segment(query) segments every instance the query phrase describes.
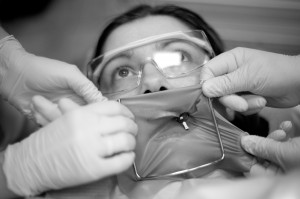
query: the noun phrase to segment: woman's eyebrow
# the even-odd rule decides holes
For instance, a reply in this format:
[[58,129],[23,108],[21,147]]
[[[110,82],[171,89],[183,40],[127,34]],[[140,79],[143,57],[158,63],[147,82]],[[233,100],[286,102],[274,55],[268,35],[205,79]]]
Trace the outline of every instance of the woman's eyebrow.
[[168,47],[166,46],[176,43],[174,44],[179,44],[191,46],[195,47],[195,46],[192,42],[185,40],[180,39],[176,40],[168,40],[161,42],[157,44],[157,47],[161,48]]
[[132,57],[132,53],[126,52],[121,52],[123,53],[118,53],[110,58],[109,57],[106,61],[105,57],[103,61],[100,65],[99,64],[97,68],[96,66],[95,72],[99,66],[100,67],[102,68],[100,72],[101,73],[103,72],[109,63],[117,59],[126,58],[128,59]]
[[131,58],[133,54],[134,53],[130,51],[126,51],[126,52],[119,53],[116,55],[115,55],[108,59],[108,61],[111,61],[112,59],[123,58]]
[[118,53],[118,54],[113,56],[104,62],[104,65],[108,64],[116,59],[123,58],[131,58],[133,54],[132,52],[126,51],[127,52]]

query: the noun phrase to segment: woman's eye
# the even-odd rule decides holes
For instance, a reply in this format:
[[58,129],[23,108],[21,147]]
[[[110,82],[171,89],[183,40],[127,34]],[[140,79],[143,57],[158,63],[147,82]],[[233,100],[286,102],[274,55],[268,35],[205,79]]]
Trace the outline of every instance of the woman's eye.
[[191,57],[191,55],[190,57],[187,53],[183,52],[180,52],[181,60],[182,62],[186,62],[190,61]]
[[128,76],[129,74],[129,70],[125,68],[122,68],[124,69],[120,69],[118,72],[118,75],[123,78]]
[[182,52],[181,55],[181,61],[188,61],[187,55],[186,57]]
[[113,77],[116,81],[117,80],[128,78],[135,75],[135,70],[131,67],[127,66],[124,66],[120,67],[115,70],[114,69]]

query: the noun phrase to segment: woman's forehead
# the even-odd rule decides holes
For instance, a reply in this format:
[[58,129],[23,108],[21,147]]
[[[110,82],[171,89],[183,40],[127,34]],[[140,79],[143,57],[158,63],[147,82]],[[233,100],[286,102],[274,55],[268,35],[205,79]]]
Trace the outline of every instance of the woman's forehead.
[[152,36],[157,35],[163,34],[171,32],[180,31],[191,30],[188,26],[184,24],[177,19],[169,16],[147,16],[149,17],[142,18],[126,24],[124,24],[119,27],[112,32],[106,41],[103,49],[104,52],[118,48],[132,42]]

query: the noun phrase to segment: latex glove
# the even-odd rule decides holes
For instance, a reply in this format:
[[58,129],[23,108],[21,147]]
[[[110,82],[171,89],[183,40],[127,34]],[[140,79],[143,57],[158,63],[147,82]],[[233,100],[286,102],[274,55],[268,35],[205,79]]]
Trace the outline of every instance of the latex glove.
[[8,100],[11,104],[28,116],[32,117],[29,106],[31,99],[34,95],[42,95],[54,102],[56,102],[63,97],[69,98],[80,104],[84,104],[97,101],[105,100],[97,89],[80,71],[77,67],[63,62],[34,55],[26,52],[22,47],[20,43],[12,37],[6,37],[6,40],[1,40],[0,47],[0,93],[4,99]]
[[[248,177],[255,177],[268,176],[272,176],[280,174],[284,173],[283,172],[282,168],[277,164],[264,159],[258,156],[256,164],[253,165],[250,170],[249,173],[244,174]],[[292,129],[292,123],[289,121],[285,121],[280,124],[279,129],[274,131],[269,134],[267,138],[272,140],[281,142],[287,140]]]
[[253,114],[258,113],[264,108],[267,102],[266,101],[263,97],[260,96],[247,94],[243,95],[230,94],[219,98],[218,100],[228,109],[232,111],[232,110],[237,111],[243,114],[244,115],[249,115]]
[[31,109],[36,122],[41,125],[44,126],[58,118],[62,115],[67,112],[75,109],[79,107],[80,106],[71,100],[66,98],[64,98],[60,99],[57,104],[54,103],[50,101],[42,96],[34,96],[32,99]]
[[59,189],[90,182],[124,171],[133,163],[134,159],[135,138],[137,131],[137,126],[134,122],[132,113],[124,106],[116,102],[106,101],[107,102],[96,103],[73,109],[36,132],[21,142],[8,146],[5,152],[5,157],[3,169],[6,176],[8,187],[15,193],[22,196],[36,195],[46,190],[53,189]]
[[[248,152],[252,154],[257,157],[270,161],[270,162],[279,166],[286,172],[300,167],[300,154],[299,156],[300,148],[300,137],[288,138],[288,136],[284,136],[285,132],[278,130],[276,135],[283,138],[281,139],[277,139],[265,138],[257,136],[250,135],[242,137],[241,142],[242,147]],[[290,127],[282,127],[282,129]],[[284,124],[287,125],[289,124]]]
[[58,118],[64,114],[68,112],[76,109],[80,107],[80,105],[67,98],[61,98],[58,102],[57,104],[52,102],[44,97],[42,96],[37,95],[32,98],[32,101],[30,106],[35,120],[35,121],[42,126],[44,126]]
[[[203,93],[209,97],[218,97],[242,91],[249,91],[254,94],[264,96],[267,101],[267,106],[278,107],[290,107],[298,105],[300,101],[300,81],[299,77],[300,71],[300,56],[289,56],[251,49],[243,48],[235,48],[216,57],[206,64],[201,75],[201,79],[206,80],[203,84]],[[256,102],[252,102],[259,108],[265,102],[259,98]],[[234,110],[240,109],[239,107],[233,108],[233,107],[241,105],[237,103],[231,105]]]

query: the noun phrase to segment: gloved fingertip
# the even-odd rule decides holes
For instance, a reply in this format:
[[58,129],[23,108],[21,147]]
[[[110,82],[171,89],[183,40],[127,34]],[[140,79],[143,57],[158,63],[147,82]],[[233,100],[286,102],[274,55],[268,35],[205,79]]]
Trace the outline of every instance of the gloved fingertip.
[[216,97],[219,95],[217,95],[213,85],[211,82],[211,80],[207,80],[203,82],[202,87],[203,94],[207,97]]
[[29,108],[31,112],[35,112],[36,110],[35,106],[34,105],[34,101],[32,100],[33,101],[29,104]]
[[282,141],[285,140],[287,135],[285,131],[280,129],[278,130],[276,130],[272,132],[268,135],[268,138],[278,141]]
[[36,95],[32,97],[32,103],[30,105],[32,110],[35,111],[39,110],[39,109],[42,103],[43,104],[47,103],[47,100],[43,97],[39,95]]
[[38,102],[45,101],[45,98],[39,95],[36,95],[32,97],[32,101],[35,103]]
[[241,103],[237,103],[234,110],[238,111],[239,112],[244,112],[248,110],[248,104],[247,103],[239,102]]
[[268,101],[264,98],[262,97],[257,99],[257,103],[258,107],[261,107],[262,108],[266,106],[267,102]]
[[248,104],[246,100],[241,97],[236,95],[225,95],[227,96],[220,97],[219,100],[224,106],[231,109],[235,111],[242,112],[244,112],[248,110]]
[[292,129],[292,125],[293,126],[291,121],[285,121],[280,124],[280,129],[285,130],[283,131],[288,131]]
[[210,97],[209,94],[209,92],[207,86],[207,81],[203,81],[199,83],[202,84],[202,88],[201,86],[202,91],[205,96]]
[[256,143],[255,138],[254,136],[243,136],[241,139],[241,144],[244,150],[245,150],[250,153],[254,155],[254,151],[256,147]]
[[40,114],[36,112],[35,111],[34,116],[36,123],[42,126],[44,126],[50,122],[44,117]]

